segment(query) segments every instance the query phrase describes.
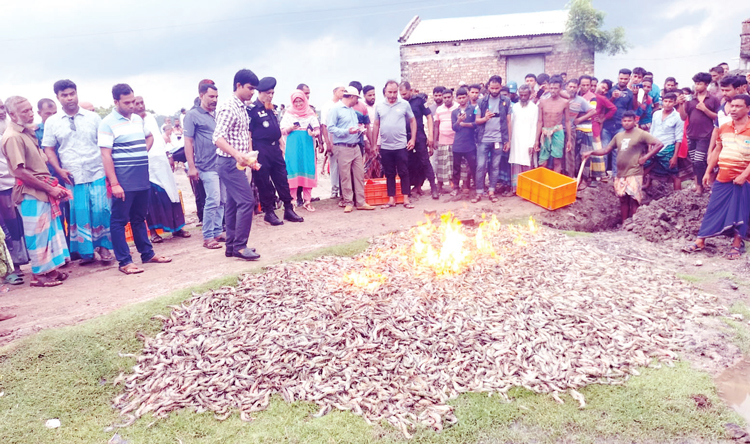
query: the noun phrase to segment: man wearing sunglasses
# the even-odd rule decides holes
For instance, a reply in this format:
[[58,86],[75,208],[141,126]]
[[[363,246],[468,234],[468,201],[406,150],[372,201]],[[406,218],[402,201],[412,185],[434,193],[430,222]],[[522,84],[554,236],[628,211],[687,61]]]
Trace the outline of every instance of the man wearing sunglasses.
[[111,262],[114,258],[111,252],[112,246],[110,234],[110,206],[107,194],[106,181],[103,163],[97,137],[97,133],[101,119],[98,114],[79,107],[76,84],[68,79],[55,82],[53,88],[62,110],[46,120],[42,145],[51,165],[64,184],[73,194],[70,211],[70,252],[81,254],[81,265],[92,263],[95,259],[95,252],[99,253],[102,262]]

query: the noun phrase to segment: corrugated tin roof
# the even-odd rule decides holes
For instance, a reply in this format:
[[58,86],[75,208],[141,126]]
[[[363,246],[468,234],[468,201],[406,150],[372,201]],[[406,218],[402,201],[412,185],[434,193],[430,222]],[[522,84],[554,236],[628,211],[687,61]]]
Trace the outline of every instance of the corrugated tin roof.
[[437,42],[446,42],[507,37],[549,34],[563,34],[569,13],[563,10],[501,15],[424,20],[418,23],[413,31],[408,35],[402,36],[401,43],[405,45],[410,45]]

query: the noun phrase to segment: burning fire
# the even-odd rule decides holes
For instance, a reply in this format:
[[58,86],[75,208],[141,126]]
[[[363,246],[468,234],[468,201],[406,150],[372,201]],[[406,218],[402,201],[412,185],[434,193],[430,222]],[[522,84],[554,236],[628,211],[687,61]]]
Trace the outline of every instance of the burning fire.
[[498,256],[492,243],[493,234],[498,232],[502,226],[494,215],[488,221],[483,214],[483,220],[477,228],[472,242],[468,235],[464,232],[462,223],[450,213],[442,214],[440,226],[436,226],[429,222],[419,225],[415,230],[414,240],[412,251],[415,265],[430,268],[438,275],[444,275],[460,273],[479,255]]
[[[430,222],[420,225],[416,228],[414,242],[412,249],[414,255],[415,265],[430,267],[439,275],[460,272],[468,263],[470,258],[468,250],[464,248],[464,244],[468,238],[462,231],[461,222],[453,217],[451,213],[441,215],[441,223],[437,228]],[[434,233],[439,234],[441,247],[438,249],[433,246],[432,239]]]
[[368,269],[364,269],[358,272],[352,272],[344,275],[343,282],[372,292],[382,285],[386,281],[386,277],[381,274],[375,272]]
[[[483,215],[482,220],[476,228],[466,230],[463,224],[451,212],[441,215],[439,224],[434,224],[429,220],[412,230],[413,244],[404,252],[405,266],[431,270],[437,275],[443,277],[461,273],[480,257],[498,258],[498,248],[508,248],[508,236],[498,236],[499,231],[506,230],[515,237],[513,244],[526,246],[529,239],[540,230],[534,220],[530,218],[527,225],[502,225],[494,215],[489,218]],[[375,291],[386,282],[386,277],[376,271],[385,272],[383,267],[385,258],[379,252],[359,259],[364,268],[360,271],[349,273],[343,277],[344,283],[370,291]]]
[[523,225],[510,225],[509,228],[512,232],[516,233],[517,235],[513,242],[515,244],[521,246],[526,246],[528,243],[526,239],[526,234],[535,235],[539,229],[537,224],[533,217],[529,217],[528,226],[527,230]]

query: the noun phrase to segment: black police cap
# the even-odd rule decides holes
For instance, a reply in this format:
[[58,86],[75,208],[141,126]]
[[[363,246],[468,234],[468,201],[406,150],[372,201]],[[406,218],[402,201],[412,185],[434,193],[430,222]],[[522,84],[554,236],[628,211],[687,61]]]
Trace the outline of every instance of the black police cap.
[[271,77],[263,77],[259,82],[257,89],[258,91],[263,92],[268,91],[275,88],[277,82],[275,78]]

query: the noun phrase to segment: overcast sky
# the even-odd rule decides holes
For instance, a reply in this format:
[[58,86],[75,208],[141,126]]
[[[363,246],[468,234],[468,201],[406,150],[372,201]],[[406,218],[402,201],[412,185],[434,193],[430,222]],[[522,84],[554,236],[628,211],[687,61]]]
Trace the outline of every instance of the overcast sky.
[[[34,102],[43,97],[53,97],[52,85],[58,79],[69,78],[77,83],[80,99],[93,102],[98,107],[112,104],[111,86],[121,82],[129,83],[145,100],[147,107],[166,115],[191,105],[200,79],[212,78],[219,86],[220,100],[229,96],[233,74],[240,68],[249,68],[261,76],[275,76],[278,80],[276,103],[286,103],[293,88],[301,82],[311,85],[313,105],[328,99],[333,86],[355,80],[381,87],[388,78],[400,79],[398,35],[415,14],[426,19],[564,9],[566,2],[547,0],[519,2],[499,2],[495,0],[387,0],[383,1],[327,0],[290,1],[222,0],[211,2],[195,0],[131,0],[125,3],[96,0],[31,0],[17,1],[3,0],[0,9],[3,30],[0,42],[5,49],[0,76],[0,98],[22,94]],[[594,6],[606,12],[605,27],[624,26],[631,49],[625,54],[612,57],[596,55],[596,75],[600,78],[613,78],[620,67],[643,66],[654,73],[659,84],[671,74],[682,84],[689,84],[693,74],[725,61],[733,68],[738,67],[739,37],[742,20],[750,18],[750,2],[735,0],[688,0],[636,2],[594,1]]]

